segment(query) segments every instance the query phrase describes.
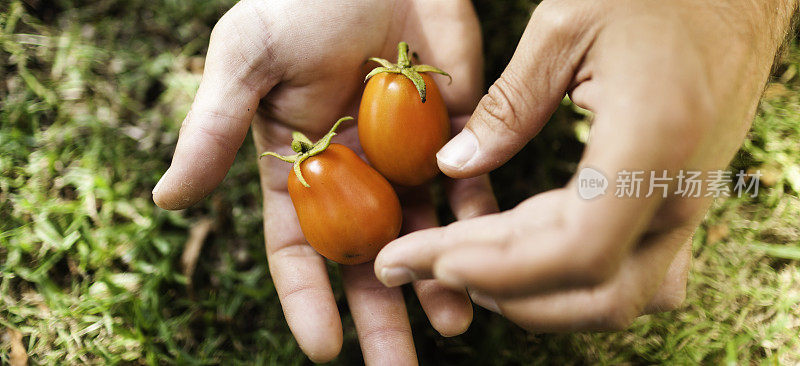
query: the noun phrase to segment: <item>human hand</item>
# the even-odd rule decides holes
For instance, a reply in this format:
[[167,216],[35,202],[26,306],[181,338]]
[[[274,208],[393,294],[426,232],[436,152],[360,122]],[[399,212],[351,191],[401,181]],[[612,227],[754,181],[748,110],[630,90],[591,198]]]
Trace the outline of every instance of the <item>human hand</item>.
[[[180,209],[191,205],[212,191],[225,176],[252,122],[257,151],[288,152],[291,131],[298,130],[317,140],[339,116],[356,115],[365,74],[374,66],[364,63],[371,55],[393,59],[400,39],[409,42],[422,61],[446,69],[454,79],[448,86],[436,75],[457,132],[464,124],[479,99],[481,86],[481,47],[479,29],[473,10],[468,1],[329,1],[306,5],[290,2],[242,1],[231,9],[213,29],[203,77],[190,112],[182,126],[172,164],[154,190],[154,200],[161,208]],[[264,225],[269,266],[288,324],[303,351],[315,362],[329,361],[339,353],[342,343],[342,326],[324,261],[305,241],[287,191],[288,165],[275,159],[261,159],[259,165],[264,204]],[[371,263],[355,266],[341,266],[344,289],[367,363],[405,364],[417,361],[402,293],[398,288],[387,289],[375,279]],[[464,332],[472,320],[472,308],[465,291],[448,289],[434,281],[414,282],[417,295],[434,328],[447,337]],[[454,181],[449,193],[455,216],[465,218],[497,210],[487,177]],[[404,233],[438,225],[427,191],[423,188],[402,190]],[[335,141],[361,153],[354,125],[342,125]]]
[[[711,171],[724,168],[739,146],[750,125],[774,58],[797,1],[693,0],[621,0],[609,1],[545,0],[536,10],[508,67],[483,98],[465,128],[438,153],[439,166],[449,177],[462,178],[483,174],[503,164],[537,134],[567,92],[576,104],[595,113],[591,136],[580,167],[592,167],[612,178],[622,171],[667,172],[674,178],[679,170]],[[512,210],[409,234],[388,244],[376,258],[375,273],[389,287],[412,279],[435,278],[455,288],[467,287],[475,303],[496,311],[531,331],[562,331],[625,328],[642,313],[674,309],[682,303],[691,255],[688,241],[710,203],[710,198],[663,197],[658,190],[651,197],[619,198],[610,193],[589,201],[579,198],[575,178],[566,187],[531,197]],[[642,185],[647,188],[649,173]]]

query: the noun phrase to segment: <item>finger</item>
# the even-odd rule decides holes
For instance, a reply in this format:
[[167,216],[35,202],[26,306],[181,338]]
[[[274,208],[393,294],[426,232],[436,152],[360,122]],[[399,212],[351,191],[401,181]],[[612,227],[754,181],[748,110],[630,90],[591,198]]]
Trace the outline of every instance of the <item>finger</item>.
[[[451,337],[462,333],[467,330],[472,320],[473,314],[471,304],[464,289],[451,289],[442,285],[435,280],[413,281],[413,286],[421,305],[432,325],[442,336]],[[419,230],[438,226],[438,220],[433,206],[430,201],[429,187],[421,187],[401,194],[401,200],[403,204],[403,233],[413,232]]]
[[[414,247],[422,247],[434,241],[447,244],[434,246],[422,255],[415,255],[424,261],[416,264],[430,269],[436,278],[451,286],[466,286],[491,295],[518,296],[574,287],[595,286],[614,276],[620,264],[636,244],[647,228],[662,200],[660,196],[625,199],[610,195],[588,200],[580,199],[572,182],[566,189],[534,197],[516,208],[501,215],[492,215],[468,221],[459,228],[454,225],[447,231],[432,236],[408,239],[415,241]],[[651,165],[637,162],[638,155],[634,154],[629,163],[598,160],[600,166]],[[486,245],[463,245],[479,238],[488,239]],[[686,222],[685,217],[679,217],[670,225],[680,225]],[[492,232],[480,238],[478,230]],[[621,171],[621,168],[605,168],[609,171]],[[407,262],[416,259],[403,259]]]
[[[634,209],[633,214],[605,212],[603,216],[595,215],[592,222],[579,221],[579,225],[569,222],[576,220],[565,216],[564,212],[570,212],[572,216],[581,216],[587,213],[569,209],[569,203],[578,195],[566,190],[557,190],[535,196],[511,211],[458,222],[441,229],[429,229],[407,235],[392,242],[383,249],[376,260],[376,268],[382,281],[388,285],[397,285],[407,282],[407,278],[395,275],[402,272],[392,268],[400,268],[414,274],[415,278],[428,278],[432,276],[452,288],[469,287],[490,295],[519,296],[558,289],[596,285],[613,276],[631,244],[625,243],[636,239],[638,234],[628,233],[624,230],[640,231],[637,214],[649,219],[644,209]],[[588,213],[594,210],[582,208]]]
[[[686,291],[686,283],[691,262],[691,248],[692,242],[691,237],[679,250],[672,260],[660,286],[643,310],[643,314],[648,314],[673,310],[679,308],[685,299]],[[475,304],[502,315],[502,311],[495,297],[487,295],[475,290],[469,290],[470,298]],[[524,306],[525,314],[519,316],[526,319],[527,323],[532,321],[527,314],[540,306],[547,306],[547,304],[540,301],[546,297],[539,297],[539,304],[535,298],[524,301],[504,300],[500,298],[499,302],[513,309],[515,304]],[[575,298],[579,300],[581,296],[585,297],[588,292],[595,292],[595,297],[600,292],[609,290],[584,289],[577,292]],[[565,298],[563,293],[551,295],[551,299]],[[624,270],[617,277],[625,276]],[[616,299],[621,306],[623,299]],[[653,268],[653,272],[657,272],[657,268]],[[645,247],[653,243],[646,243]],[[654,283],[650,281],[646,286]],[[580,295],[581,291],[585,295]]]
[[327,362],[336,357],[341,349],[343,336],[340,316],[330,284],[324,258],[307,244],[301,231],[290,198],[286,192],[268,189],[264,189],[264,221],[266,248],[270,274],[274,283],[288,325],[303,352],[314,362]]
[[[451,209],[457,220],[462,220],[497,212],[498,210],[497,204],[488,175],[484,175],[476,177],[463,179],[446,179],[444,185],[449,201]],[[468,119],[468,116],[456,116],[452,118],[452,131],[456,134],[463,129]]]
[[213,30],[205,65],[203,77],[190,111],[182,125],[174,156],[170,167],[153,190],[154,201],[160,207],[167,209],[181,209],[190,206],[212,191],[222,180],[233,162],[237,151],[243,142],[260,99],[277,81],[274,71],[262,60],[267,59],[261,53],[269,51],[250,45],[249,37],[256,32],[263,32],[263,29],[252,29],[263,22],[252,22],[253,13],[249,9],[249,2],[245,1],[233,7],[218,23]]
[[553,6],[541,5],[535,10],[514,54],[506,69],[481,100],[463,131],[457,135],[438,152],[437,156],[440,169],[446,174],[455,178],[471,177],[488,172],[501,165],[519,151],[542,127],[562,99],[584,54],[592,41],[591,33],[581,25],[588,23],[581,16],[569,17],[561,9],[550,10]]
[[[409,278],[398,275],[406,271],[418,279],[434,277],[434,265],[440,256],[455,250],[473,247],[504,247],[512,241],[513,225],[522,224],[530,228],[545,228],[555,225],[558,221],[555,215],[537,215],[524,223],[512,222],[514,215],[513,210],[478,217],[453,223],[445,227],[422,230],[401,237],[389,243],[376,257],[376,272],[383,283],[389,286],[397,286],[408,282]],[[533,197],[530,201],[539,205],[542,213],[557,212],[561,202],[560,195],[552,193],[547,193]],[[460,288],[464,286],[458,279],[445,276],[439,278],[445,284],[453,288]],[[469,215],[468,206],[463,204],[455,210],[458,215]],[[460,192],[466,194],[468,190]]]
[[[596,114],[590,140],[580,166],[593,168],[617,184],[614,190],[588,201],[577,196],[577,180],[571,180],[561,207],[553,212],[562,212],[562,217],[558,224],[534,233],[527,229],[523,231],[528,237],[515,236],[510,240],[534,245],[489,246],[453,250],[438,258],[434,270],[436,277],[452,285],[460,284],[492,294],[518,294],[555,288],[588,286],[606,281],[619,269],[619,265],[653,220],[654,214],[664,201],[661,193],[648,197],[642,188],[650,185],[651,173],[666,171],[673,178],[678,170],[694,164],[693,155],[714,116],[701,82],[697,82],[693,66],[686,70],[664,66],[644,77],[631,77],[631,70],[641,71],[659,66],[662,54],[612,58],[605,48],[595,60],[596,69],[593,77],[603,89],[602,99],[596,103]],[[667,229],[682,225],[691,219],[692,209],[678,214],[667,225]],[[625,47],[651,47],[635,37],[624,41]],[[523,220],[536,213],[546,212],[534,206],[520,216]],[[620,188],[617,177],[626,172],[630,184]],[[687,206],[702,207],[703,199],[694,199]],[[516,225],[526,228],[527,223],[516,220]],[[691,63],[693,56],[689,52],[684,59]],[[642,94],[649,96],[646,103],[641,101]]]
[[477,177],[462,179],[458,179],[448,180],[445,184],[446,191],[450,202],[450,207],[457,220],[464,220],[476,217],[498,212],[498,206],[494,195],[492,191],[491,183],[488,175],[482,175]]
[[413,282],[413,287],[422,307],[426,314],[433,328],[444,337],[453,337],[461,334],[467,331],[473,319],[473,314],[472,305],[465,289],[452,289],[442,284],[437,280],[422,280]]
[[418,364],[409,321],[401,289],[397,288],[388,288],[382,285],[375,277],[372,269],[373,263],[369,262],[353,266],[341,266],[345,293],[359,339],[364,359],[366,364],[407,365]]
[[[475,237],[475,231],[482,230],[496,233],[491,241],[474,245],[463,245],[453,244],[438,253],[431,264],[434,277],[451,286],[464,286],[483,294],[493,296],[519,296],[567,288],[591,285],[601,282],[592,263],[586,263],[596,259],[590,252],[601,253],[600,261],[606,261],[610,255],[607,250],[593,248],[592,237],[579,233],[582,228],[569,226],[564,216],[564,204],[571,196],[564,190],[555,190],[538,195],[524,202],[513,210],[497,215],[485,216],[494,218],[478,227],[477,220],[464,221],[467,231],[459,236]],[[453,236],[454,227],[449,236]]]
[[[291,200],[286,189],[286,178],[290,170],[289,165],[275,159],[260,159],[258,163],[261,187],[263,193],[264,221],[266,248],[270,272],[283,309],[286,320],[301,349],[313,362],[328,362],[340,353],[343,338],[341,320],[330,283],[324,258],[308,245],[302,232]],[[269,150],[267,130],[254,129],[254,140],[258,151]],[[258,120],[259,125],[265,125],[264,121]]]
[[469,290],[470,299],[474,303],[486,309],[498,314],[502,314],[498,304],[494,297],[486,295],[474,290]]
[[[397,286],[407,283],[413,280],[433,278],[433,263],[444,252],[456,246],[466,246],[491,244],[503,242],[502,233],[492,229],[502,222],[501,217],[505,214],[501,213],[463,221],[458,221],[445,227],[426,229],[405,235],[387,244],[379,253],[376,259],[375,271],[379,279],[387,286]],[[461,284],[454,284],[450,287],[456,289],[463,287]]]
[[694,222],[678,228],[652,236],[640,245],[638,250],[624,262],[621,269],[610,281],[591,288],[565,291],[528,298],[507,300],[497,299],[498,308],[504,316],[530,331],[541,332],[583,331],[590,330],[613,331],[626,329],[644,310],[646,305],[658,289],[659,283],[665,282],[665,274],[676,258],[676,253],[694,229]]

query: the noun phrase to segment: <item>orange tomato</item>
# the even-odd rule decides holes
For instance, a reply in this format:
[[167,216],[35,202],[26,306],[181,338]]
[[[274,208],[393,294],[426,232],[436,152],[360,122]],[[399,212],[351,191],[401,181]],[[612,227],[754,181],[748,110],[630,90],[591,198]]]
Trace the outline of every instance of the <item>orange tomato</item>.
[[311,246],[328,259],[343,264],[357,264],[372,261],[384,245],[396,238],[399,233],[402,220],[399,201],[391,185],[379,174],[347,147],[337,144],[331,144],[327,149],[318,155],[309,158],[300,165],[300,169],[310,187],[305,187],[293,172],[289,174],[289,193],[303,233]]
[[381,248],[399,235],[402,217],[400,204],[397,196],[389,182],[367,164],[350,149],[340,144],[331,144],[326,150],[302,162],[300,168],[303,176],[310,187],[305,187],[293,172],[288,176],[288,190],[295,209],[303,234],[310,245],[325,257],[336,262],[349,265],[363,263],[374,259]]
[[261,157],[272,156],[293,164],[293,170],[288,177],[288,191],[297,215],[301,229],[308,243],[324,257],[342,264],[358,264],[373,260],[384,245],[398,236],[401,227],[402,215],[399,200],[391,184],[350,149],[342,145],[330,143],[336,129],[343,122],[354,118],[344,117],[336,122],[327,134],[315,143],[299,132],[294,132],[291,147],[296,154],[285,156],[272,152],[264,152]]
[[422,184],[437,175],[439,171],[435,155],[450,137],[450,123],[447,109],[434,80],[427,74],[421,74],[427,88],[427,98],[423,104],[414,83],[404,75],[395,73],[380,73],[371,77],[365,88],[359,109],[358,124],[359,139],[366,156],[374,168],[392,182],[400,185],[411,186]]
[[446,106],[435,82],[428,73],[438,73],[450,77],[447,73],[433,66],[427,65],[413,65],[409,57],[409,45],[402,41],[398,45],[398,62],[393,63],[381,58],[368,59],[381,64],[367,75],[367,84],[363,93],[359,110],[358,132],[361,145],[370,163],[383,175],[392,182],[401,185],[412,186],[421,184],[433,178],[439,171],[435,155],[450,137],[450,122]]

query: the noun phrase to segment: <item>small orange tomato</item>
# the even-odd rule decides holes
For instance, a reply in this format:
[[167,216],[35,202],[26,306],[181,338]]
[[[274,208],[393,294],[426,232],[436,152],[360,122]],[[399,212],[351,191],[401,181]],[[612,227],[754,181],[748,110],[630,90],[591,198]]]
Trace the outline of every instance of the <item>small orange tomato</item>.
[[412,65],[408,57],[408,45],[402,41],[398,46],[398,64],[393,64],[386,60],[375,58],[370,59],[383,65],[368,74],[368,82],[363,93],[359,110],[358,131],[361,145],[372,166],[392,182],[400,185],[411,186],[422,184],[434,177],[439,171],[436,160],[435,154],[447,141],[450,135],[450,122],[446,106],[435,82],[426,72],[433,72],[448,75],[443,71],[429,65]]
[[314,144],[299,132],[295,132],[292,148],[298,154],[286,157],[271,153],[264,153],[294,164],[294,171],[288,175],[288,190],[303,233],[309,244],[323,256],[338,263],[350,265],[363,263],[374,259],[381,248],[399,235],[402,218],[400,203],[390,183],[351,150],[343,145],[330,143],[336,128],[347,117],[339,120],[327,135]]

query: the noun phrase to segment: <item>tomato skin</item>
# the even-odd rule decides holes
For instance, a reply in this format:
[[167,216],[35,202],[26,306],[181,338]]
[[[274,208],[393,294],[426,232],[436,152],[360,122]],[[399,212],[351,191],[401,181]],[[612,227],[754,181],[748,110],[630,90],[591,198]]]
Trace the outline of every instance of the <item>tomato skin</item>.
[[289,173],[288,180],[288,190],[296,212],[303,234],[310,245],[325,257],[336,262],[349,265],[367,262],[374,259],[383,246],[398,236],[402,220],[401,207],[397,196],[390,183],[361,159],[350,149],[342,145],[333,143],[324,152],[306,159],[300,166],[302,175],[311,187],[304,187],[293,171]]
[[421,184],[433,178],[439,171],[435,155],[450,137],[450,121],[446,107],[436,84],[432,77],[425,73],[421,74],[426,85],[427,93],[426,103],[422,103],[417,90],[411,80],[401,74],[391,73],[379,73],[370,78],[365,88],[359,109],[358,122],[359,139],[365,153],[372,166],[393,183],[406,186],[413,186]]

